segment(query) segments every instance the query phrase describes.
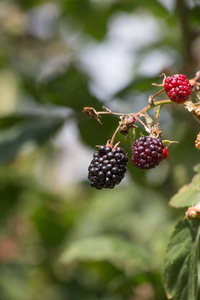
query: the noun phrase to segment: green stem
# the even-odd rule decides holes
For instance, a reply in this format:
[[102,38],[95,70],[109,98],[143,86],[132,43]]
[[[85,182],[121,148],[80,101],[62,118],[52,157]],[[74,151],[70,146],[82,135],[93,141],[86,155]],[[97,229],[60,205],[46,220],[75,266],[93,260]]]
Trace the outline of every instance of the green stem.
[[169,99],[165,100],[156,101],[151,105],[149,105],[145,107],[136,114],[137,117],[139,115],[145,113],[151,109],[152,108],[156,106],[168,104],[171,104],[174,103],[170,100]]
[[105,114],[110,115],[110,114],[114,115],[123,116],[136,116],[136,117],[143,113],[147,112],[148,111],[152,108],[160,105],[169,104],[174,103],[171,100],[167,99],[168,100],[164,100],[156,101],[152,104],[145,107],[137,113],[131,113],[127,114],[121,113],[116,113],[109,110],[110,111],[103,111],[97,112],[98,115]]

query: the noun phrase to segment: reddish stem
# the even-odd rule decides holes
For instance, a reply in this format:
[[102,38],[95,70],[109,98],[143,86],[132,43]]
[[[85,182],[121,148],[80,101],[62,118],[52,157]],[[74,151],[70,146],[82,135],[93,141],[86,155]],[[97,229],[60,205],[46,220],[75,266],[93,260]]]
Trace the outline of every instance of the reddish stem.
[[158,95],[165,90],[164,88],[162,89],[156,93],[152,96],[154,98]]
[[114,141],[117,133],[120,127],[120,124],[115,131],[110,141],[110,146],[113,147],[114,145]]

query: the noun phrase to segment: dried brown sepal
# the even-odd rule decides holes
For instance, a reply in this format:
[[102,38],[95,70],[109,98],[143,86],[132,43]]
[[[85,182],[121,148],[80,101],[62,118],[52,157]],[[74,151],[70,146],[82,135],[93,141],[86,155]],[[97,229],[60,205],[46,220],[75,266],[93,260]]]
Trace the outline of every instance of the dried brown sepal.
[[128,135],[128,133],[129,129],[138,127],[135,125],[136,121],[136,119],[133,115],[133,117],[128,116],[130,117],[125,117],[121,118],[121,122],[120,120],[119,125],[118,131],[124,136],[125,139]]
[[150,95],[148,101],[148,102],[152,107],[154,105],[155,101],[154,96],[152,95]]
[[200,77],[200,71],[198,71],[197,73],[196,71],[195,77],[189,80],[190,83],[193,90],[199,90],[200,83],[198,81]]
[[197,86],[196,87],[196,82],[195,78],[191,79],[190,78],[189,83],[190,83],[192,88],[196,88]]
[[158,124],[158,121],[160,113],[162,106],[163,105],[160,105],[156,107],[154,111],[154,114],[155,124]]
[[190,112],[192,112],[192,111],[195,107],[194,103],[191,101],[187,101],[183,103],[184,108]]
[[96,111],[94,108],[90,107],[85,107],[84,106],[83,111],[86,115],[88,118],[96,119],[101,125],[103,123],[100,121],[100,117],[101,117]]
[[199,96],[200,82],[198,81],[200,78],[200,71],[198,71],[197,73],[196,71],[195,77],[189,80],[189,82],[191,85],[192,89],[195,93],[197,97],[196,99],[198,103],[199,101],[200,103],[200,94]]
[[[108,147],[115,148],[119,146],[120,142],[119,140],[116,144],[113,145],[111,141],[112,140],[107,140],[106,144],[104,144]],[[96,145],[95,147],[99,148],[101,145]]]
[[162,131],[161,131],[158,123],[154,125],[151,127],[150,135],[153,137],[159,138],[159,140],[162,136]]
[[198,103],[197,107],[192,101],[186,101],[184,104],[184,108],[188,110],[188,111],[192,113],[193,116],[198,123],[200,123],[200,106]]
[[166,79],[166,77],[165,73],[163,73],[158,76],[161,77],[163,76],[163,80],[162,84],[160,84],[152,83],[153,86],[162,87],[163,87],[165,79]]
[[162,141],[163,143],[166,148],[168,148],[171,144],[176,143],[180,143],[177,141],[163,140]]
[[151,128],[153,123],[153,119],[146,113],[145,114],[145,120],[148,127],[149,128]]
[[191,112],[193,116],[197,121],[199,124],[200,122],[200,106],[198,106],[194,108],[193,109]]

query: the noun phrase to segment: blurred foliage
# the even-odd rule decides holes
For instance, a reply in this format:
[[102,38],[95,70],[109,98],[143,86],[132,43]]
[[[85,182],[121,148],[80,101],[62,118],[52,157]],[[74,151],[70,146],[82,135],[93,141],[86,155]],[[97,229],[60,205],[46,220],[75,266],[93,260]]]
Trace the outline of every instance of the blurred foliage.
[[168,297],[175,300],[182,299],[190,299],[196,300],[198,295],[198,283],[197,285],[198,278],[197,274],[198,270],[198,265],[197,263],[198,257],[199,231],[199,220],[181,220],[176,226],[167,249],[167,254],[165,258],[164,271],[163,277],[166,290]]
[[[6,0],[0,2],[0,32],[1,36],[0,55],[0,165],[0,263],[0,300],[98,300],[166,300],[161,278],[161,268],[171,231],[178,218],[185,216],[183,210],[177,211],[169,207],[168,202],[181,186],[188,184],[194,175],[193,167],[199,160],[199,154],[194,145],[195,138],[199,130],[199,125],[188,112],[176,105],[170,105],[162,109],[160,123],[164,139],[180,141],[169,148],[169,158],[155,170],[145,171],[137,170],[129,162],[127,180],[113,190],[97,191],[91,190],[86,178],[62,185],[56,173],[62,172],[57,165],[63,149],[57,141],[60,134],[72,121],[77,130],[79,141],[77,148],[81,146],[90,149],[109,140],[117,126],[117,118],[106,116],[102,118],[103,126],[94,120],[88,120],[82,112],[83,106],[91,106],[100,111],[103,105],[124,112],[137,111],[147,104],[148,97],[158,89],[150,83],[161,83],[162,79],[154,72],[141,72],[142,63],[151,61],[151,54],[162,53],[167,60],[159,70],[169,75],[176,73],[184,73],[191,79],[200,66],[199,45],[200,24],[199,17],[200,5],[195,1],[174,0],[174,7],[167,9],[165,1],[133,0],[68,0],[47,1],[37,0]],[[128,18],[141,17],[141,25],[145,22],[144,15],[154,21],[159,32],[156,39],[146,41],[141,28],[140,39],[141,45],[128,51],[137,63],[132,65],[130,80],[110,95],[102,97],[92,88],[95,80],[81,58],[89,45],[99,47],[108,41],[112,22],[121,16]],[[127,152],[131,156],[129,137],[125,141],[122,136],[116,135]],[[185,206],[181,201],[183,190],[170,202],[176,207]],[[79,161],[77,157],[72,163],[79,171]],[[166,283],[171,294],[171,279]],[[174,264],[166,267],[173,272]],[[139,128],[137,132],[137,138],[143,130]],[[193,186],[188,191],[190,200]],[[69,137],[66,144],[72,145]],[[171,240],[172,247],[176,231]],[[66,160],[71,161],[70,153]],[[182,235],[183,242],[187,235]],[[193,204],[187,201],[186,206]]]

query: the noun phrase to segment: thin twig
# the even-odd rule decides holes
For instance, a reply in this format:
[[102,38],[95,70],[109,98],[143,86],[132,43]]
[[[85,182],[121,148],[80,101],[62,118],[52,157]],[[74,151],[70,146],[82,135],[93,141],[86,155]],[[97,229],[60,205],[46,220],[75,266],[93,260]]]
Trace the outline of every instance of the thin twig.
[[115,131],[111,139],[110,144],[112,148],[114,145],[114,141],[117,133],[120,127],[120,124]]
[[158,95],[165,90],[164,88],[162,89],[156,93],[152,96],[154,98]]

